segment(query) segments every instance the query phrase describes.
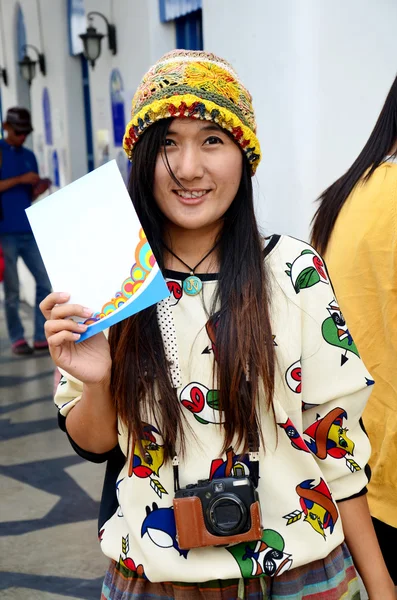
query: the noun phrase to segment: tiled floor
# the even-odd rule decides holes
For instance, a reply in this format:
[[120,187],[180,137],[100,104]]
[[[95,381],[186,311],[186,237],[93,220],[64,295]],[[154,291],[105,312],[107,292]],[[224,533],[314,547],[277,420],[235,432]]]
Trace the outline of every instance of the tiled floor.
[[[0,302],[0,596],[1,600],[99,600],[102,580],[107,563],[98,546],[96,521],[104,472],[104,466],[84,462],[73,452],[64,434],[58,429],[55,409],[52,398],[53,366],[48,354],[35,355],[26,358],[13,356],[10,352],[5,327],[3,306]],[[23,312],[27,335],[31,334],[30,311],[24,306]],[[364,592],[361,599],[367,598]]]
[[[104,466],[86,463],[73,453],[65,435],[58,429],[55,408],[52,398],[53,366],[48,354],[26,357],[14,357],[10,352],[5,327],[3,305],[0,305],[0,599],[5,600],[98,600],[107,563],[99,548],[96,521],[104,472]],[[31,334],[30,311],[25,307],[23,311],[27,334]]]

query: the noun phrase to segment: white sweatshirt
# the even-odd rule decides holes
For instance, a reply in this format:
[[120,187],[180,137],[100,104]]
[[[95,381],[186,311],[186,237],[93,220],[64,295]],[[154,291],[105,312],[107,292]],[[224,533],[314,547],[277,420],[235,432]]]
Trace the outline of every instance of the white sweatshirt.
[[[364,492],[368,480],[365,469],[370,453],[370,443],[359,421],[373,383],[361,360],[340,311],[322,259],[308,244],[286,236],[272,236],[266,248],[265,257],[271,288],[271,319],[277,364],[274,403],[275,417],[262,408],[261,423],[266,447],[260,449],[260,478],[258,488],[264,529],[261,541],[226,547],[211,547],[182,550],[178,546],[173,508],[174,481],[172,464],[164,464],[161,431],[149,422],[145,428],[145,457],[141,457],[137,449],[129,452],[125,428],[119,423],[119,446],[105,455],[93,455],[75,447],[82,456],[93,461],[109,460],[99,522],[101,547],[105,555],[154,582],[171,581],[195,582],[262,575],[276,575],[326,556],[343,541],[344,536],[336,502]],[[207,318],[202,302],[208,307],[217,284],[217,275],[203,275],[203,291],[194,297],[183,293],[182,283],[186,274],[167,271],[166,276],[172,296],[158,304],[158,317],[167,356],[173,360],[171,375],[184,413],[192,430],[186,429],[187,453],[179,468],[181,486],[249,470],[247,458],[236,455],[234,447],[221,456],[223,415],[217,409],[217,391],[212,389],[214,346],[205,327]],[[65,416],[81,397],[82,383],[64,373],[54,399],[60,411],[60,426],[65,429]]]

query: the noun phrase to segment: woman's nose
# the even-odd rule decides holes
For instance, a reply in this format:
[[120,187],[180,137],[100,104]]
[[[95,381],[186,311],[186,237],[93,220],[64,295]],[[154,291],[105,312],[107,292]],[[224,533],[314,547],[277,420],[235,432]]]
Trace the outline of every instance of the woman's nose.
[[176,168],[174,172],[177,177],[181,182],[186,181],[190,182],[196,179],[200,179],[204,176],[205,168],[201,159],[201,158],[199,149],[191,147],[182,150],[179,154]]

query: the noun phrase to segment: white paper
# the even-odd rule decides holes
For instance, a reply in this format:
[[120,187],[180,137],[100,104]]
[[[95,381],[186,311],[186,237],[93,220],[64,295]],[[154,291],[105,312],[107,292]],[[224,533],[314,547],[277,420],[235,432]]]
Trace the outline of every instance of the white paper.
[[[89,331],[80,338],[82,340],[131,315],[155,303],[169,295],[166,284],[153,257],[147,241],[140,239],[141,226],[115,160],[113,160],[40,201],[26,210],[27,215],[49,276],[54,291],[71,293],[70,303],[77,303],[93,309],[94,313],[103,314],[103,308],[117,298],[117,293],[123,295],[123,283],[131,277],[131,270],[138,258],[138,269],[144,278],[138,290],[130,296],[124,293],[124,303],[114,310],[89,327]],[[145,251],[138,255],[136,250],[144,244]]]

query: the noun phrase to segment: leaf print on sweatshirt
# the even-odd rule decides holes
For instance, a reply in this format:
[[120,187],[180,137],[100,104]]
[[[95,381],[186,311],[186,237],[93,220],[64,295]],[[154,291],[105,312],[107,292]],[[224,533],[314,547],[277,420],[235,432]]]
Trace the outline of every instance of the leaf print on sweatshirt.
[[322,324],[322,333],[323,337],[327,343],[345,351],[341,356],[341,366],[343,366],[349,359],[347,355],[349,351],[359,357],[359,353],[350,333],[343,315],[337,301],[334,299],[328,304],[327,309],[330,315]]
[[304,249],[301,253],[292,263],[286,263],[288,268],[285,272],[290,278],[296,294],[297,294],[303,289],[311,287],[320,282],[325,284],[329,284],[329,280],[322,259],[311,249]]
[[192,382],[183,389],[180,394],[180,401],[183,407],[193,414],[193,415],[198,422],[202,424],[207,424],[211,423],[216,424],[220,424],[224,422],[223,415],[219,410],[219,394],[218,390],[212,390],[197,382]]
[[269,529],[265,529],[262,534],[262,538],[256,542],[246,543],[242,543],[226,548],[236,560],[239,566],[242,577],[247,578],[258,576],[278,576],[290,569],[293,561],[291,554],[285,553],[285,543],[283,537],[276,531]]

